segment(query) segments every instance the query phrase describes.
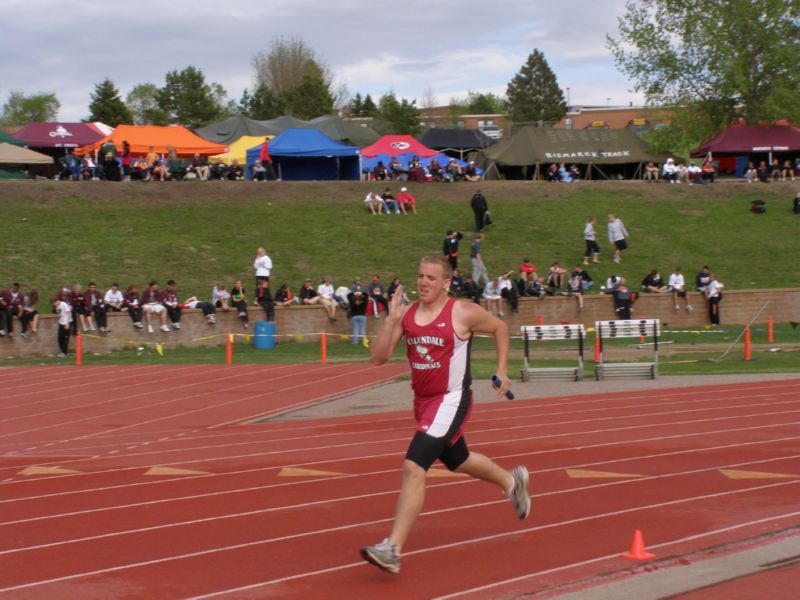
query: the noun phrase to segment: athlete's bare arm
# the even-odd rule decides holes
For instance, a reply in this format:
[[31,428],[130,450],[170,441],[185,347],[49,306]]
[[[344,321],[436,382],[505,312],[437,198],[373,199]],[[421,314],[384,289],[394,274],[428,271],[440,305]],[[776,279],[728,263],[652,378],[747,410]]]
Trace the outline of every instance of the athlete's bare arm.
[[453,312],[453,323],[456,333],[461,337],[465,338],[474,333],[484,333],[494,337],[496,347],[497,359],[496,375],[502,382],[501,386],[496,390],[498,398],[502,398],[511,386],[511,381],[507,376],[509,347],[509,335],[506,323],[472,302],[459,301],[455,305]]
[[405,311],[408,307],[401,304],[402,296],[404,292],[403,286],[399,286],[392,298],[390,303],[389,312],[382,328],[371,345],[370,350],[372,364],[377,366],[386,363],[392,356],[403,334],[402,321]]

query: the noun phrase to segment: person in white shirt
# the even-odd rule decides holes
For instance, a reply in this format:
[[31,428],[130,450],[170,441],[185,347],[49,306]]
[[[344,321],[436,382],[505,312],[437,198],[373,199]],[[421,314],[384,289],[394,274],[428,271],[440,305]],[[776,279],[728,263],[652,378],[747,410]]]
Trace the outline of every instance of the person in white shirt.
[[697,165],[692,160],[687,168],[687,174],[689,186],[695,183],[699,183],[702,185],[703,181],[701,177],[702,171],[701,167]]
[[502,297],[500,289],[500,277],[499,279],[488,281],[486,284],[483,291],[483,297],[486,301],[486,308],[492,315],[496,314],[502,317],[504,314],[501,308],[500,301]]
[[592,257],[592,261],[599,264],[599,256],[600,248],[596,240],[596,235],[594,227],[596,220],[594,217],[589,217],[584,227],[584,233],[583,235],[586,247],[583,258],[583,265],[589,264],[589,258]]
[[663,166],[662,171],[662,179],[672,184],[676,183],[678,179],[678,170],[672,158],[668,158]]
[[226,290],[226,286],[222,283],[214,285],[212,292],[212,301],[211,303],[214,307],[219,308],[226,312],[230,310],[229,302],[231,297],[230,292]]
[[725,285],[719,282],[714,274],[709,274],[709,281],[705,289],[705,294],[708,301],[709,315],[712,325],[720,325],[720,316],[719,305],[722,298],[722,294],[721,290]]
[[112,283],[111,289],[107,290],[104,296],[104,301],[108,309],[112,310],[114,312],[119,312],[122,310],[124,299],[123,295],[117,283]]
[[383,198],[378,194],[376,192],[370,191],[365,198],[364,203],[373,215],[378,214],[382,214],[385,210],[385,206]]
[[685,280],[680,266],[675,268],[675,271],[669,276],[668,285],[671,291],[672,291],[675,310],[680,310],[679,298],[683,299],[686,311],[692,311],[693,307],[689,303],[685,286]]
[[336,321],[335,312],[336,314],[337,303],[334,297],[334,286],[333,288],[331,277],[327,275],[317,289],[317,293],[321,299],[321,303],[328,314],[329,320],[332,322]]
[[58,356],[62,358],[66,357],[68,353],[68,347],[71,327],[72,315],[72,308],[66,301],[55,299],[52,301],[53,309],[58,315],[58,321],[57,340],[60,351]]
[[256,288],[259,288],[259,283],[263,280],[269,282],[272,268],[272,262],[270,258],[263,247],[258,247],[257,254],[253,266],[256,272]]
[[621,219],[617,218],[614,214],[608,214],[608,239],[615,247],[615,254],[613,259],[615,263],[621,263],[622,252],[628,247],[626,239],[629,235]]

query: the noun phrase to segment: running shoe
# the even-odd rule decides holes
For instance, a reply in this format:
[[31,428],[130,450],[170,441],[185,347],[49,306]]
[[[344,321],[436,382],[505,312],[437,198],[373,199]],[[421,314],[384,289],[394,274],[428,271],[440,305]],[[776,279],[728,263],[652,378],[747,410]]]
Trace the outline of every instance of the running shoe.
[[514,487],[509,497],[513,505],[520,520],[526,519],[530,513],[531,505],[530,496],[528,491],[529,479],[529,474],[526,466],[518,466],[511,469],[511,474],[514,480]]
[[361,555],[364,560],[390,573],[395,574],[399,573],[400,567],[400,556],[395,545],[386,537],[383,541],[373,546],[368,546],[361,549]]

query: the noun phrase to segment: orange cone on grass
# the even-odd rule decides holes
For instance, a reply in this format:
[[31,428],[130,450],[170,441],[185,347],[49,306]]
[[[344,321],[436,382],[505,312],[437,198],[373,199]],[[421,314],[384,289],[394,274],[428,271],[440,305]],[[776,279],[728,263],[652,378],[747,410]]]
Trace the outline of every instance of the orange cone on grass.
[[621,557],[642,561],[651,559],[656,557],[656,554],[648,553],[646,550],[641,530],[637,529],[634,534],[630,551],[621,555]]

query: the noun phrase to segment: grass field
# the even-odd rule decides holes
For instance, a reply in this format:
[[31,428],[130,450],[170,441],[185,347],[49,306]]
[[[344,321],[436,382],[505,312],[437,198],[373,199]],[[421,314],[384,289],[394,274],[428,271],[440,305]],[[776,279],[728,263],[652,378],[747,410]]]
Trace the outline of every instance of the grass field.
[[[384,187],[356,182],[255,184],[248,182],[117,183],[36,181],[0,183],[0,206],[6,226],[0,240],[0,278],[4,285],[18,280],[25,290],[36,287],[45,299],[63,285],[96,280],[101,289],[116,281],[122,285],[174,278],[182,295],[208,296],[214,281],[230,283],[241,276],[250,288],[255,248],[263,244],[274,261],[274,282],[288,281],[295,290],[306,275],[315,278],[331,273],[336,284],[349,284],[354,276],[380,273],[386,281],[396,274],[413,285],[418,258],[425,253],[440,253],[445,230],[452,227],[468,234],[460,248],[467,264],[472,218],[468,200],[477,186],[486,194],[495,223],[488,230],[483,252],[491,274],[514,269],[524,257],[532,259],[542,272],[554,260],[570,267],[582,254],[582,229],[587,215],[596,215],[604,262],[590,271],[595,278],[618,272],[637,282],[652,268],[660,268],[665,278],[677,263],[690,278],[705,263],[732,289],[799,286],[800,220],[790,213],[791,200],[797,190],[793,184],[748,185],[734,182],[704,186],[648,185],[637,182],[604,182],[569,185],[520,182],[409,185],[419,202],[418,216],[373,216],[361,207],[366,190]],[[605,217],[610,211],[619,214],[630,232],[630,249],[621,268],[612,265],[605,237]],[[761,216],[749,213],[750,202],[758,197],[768,201],[768,214]]]

